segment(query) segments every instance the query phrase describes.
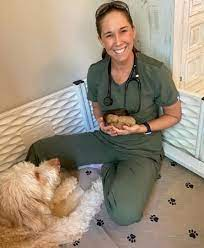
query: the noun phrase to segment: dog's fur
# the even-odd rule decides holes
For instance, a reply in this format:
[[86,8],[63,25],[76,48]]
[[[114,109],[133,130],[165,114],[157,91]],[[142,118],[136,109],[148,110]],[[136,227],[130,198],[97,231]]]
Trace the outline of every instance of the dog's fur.
[[0,174],[0,247],[57,247],[61,243],[69,243],[81,237],[84,232],[87,231],[89,224],[94,215],[98,212],[103,199],[102,184],[100,179],[93,183],[92,187],[85,192],[80,187],[76,176],[72,173],[67,173],[60,176],[60,164],[57,158],[41,163],[39,167],[35,167],[34,165],[28,162],[22,162],[5,171]]

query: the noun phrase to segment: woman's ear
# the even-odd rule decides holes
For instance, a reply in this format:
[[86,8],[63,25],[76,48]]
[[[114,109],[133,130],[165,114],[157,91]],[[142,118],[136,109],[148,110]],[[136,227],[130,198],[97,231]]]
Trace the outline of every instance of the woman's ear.
[[101,37],[98,36],[98,39],[103,48],[104,48],[103,42],[101,38]]
[[135,39],[136,37],[136,28],[137,27],[133,26],[133,35]]

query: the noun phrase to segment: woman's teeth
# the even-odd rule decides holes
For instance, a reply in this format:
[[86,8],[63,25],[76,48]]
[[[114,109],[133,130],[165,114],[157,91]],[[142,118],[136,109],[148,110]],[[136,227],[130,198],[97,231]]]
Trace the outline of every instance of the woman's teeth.
[[121,48],[123,49],[119,49],[115,50],[115,53],[120,54],[124,52],[125,50],[125,48]]

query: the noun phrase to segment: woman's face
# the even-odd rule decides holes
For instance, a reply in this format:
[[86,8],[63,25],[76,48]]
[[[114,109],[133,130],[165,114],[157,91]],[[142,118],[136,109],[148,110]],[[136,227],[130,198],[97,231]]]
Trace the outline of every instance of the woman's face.
[[133,46],[133,43],[135,35],[135,28],[131,26],[126,17],[122,12],[118,11],[113,11],[109,13],[102,19],[101,24],[101,36],[99,39],[101,43],[106,50],[106,51],[114,62],[121,63],[127,61],[131,59]]

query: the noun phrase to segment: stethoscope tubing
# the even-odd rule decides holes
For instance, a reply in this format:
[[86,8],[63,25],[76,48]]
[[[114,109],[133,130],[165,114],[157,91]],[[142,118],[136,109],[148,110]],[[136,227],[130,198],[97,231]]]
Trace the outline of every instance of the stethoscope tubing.
[[[138,90],[139,102],[138,106],[137,111],[134,112],[137,113],[140,111],[141,105],[141,86],[140,77],[139,77],[137,61],[135,53],[134,54],[134,63],[132,69],[128,78],[126,82],[125,83],[124,103],[124,109],[126,106],[126,97],[128,89],[129,83],[129,82],[133,80],[137,82],[138,86]],[[108,90],[107,95],[104,99],[104,105],[109,106],[110,106],[113,104],[113,100],[111,96],[111,86],[112,82],[111,71],[111,61],[110,59],[108,66],[108,75],[109,79],[108,82]],[[135,76],[133,75],[135,72]]]

